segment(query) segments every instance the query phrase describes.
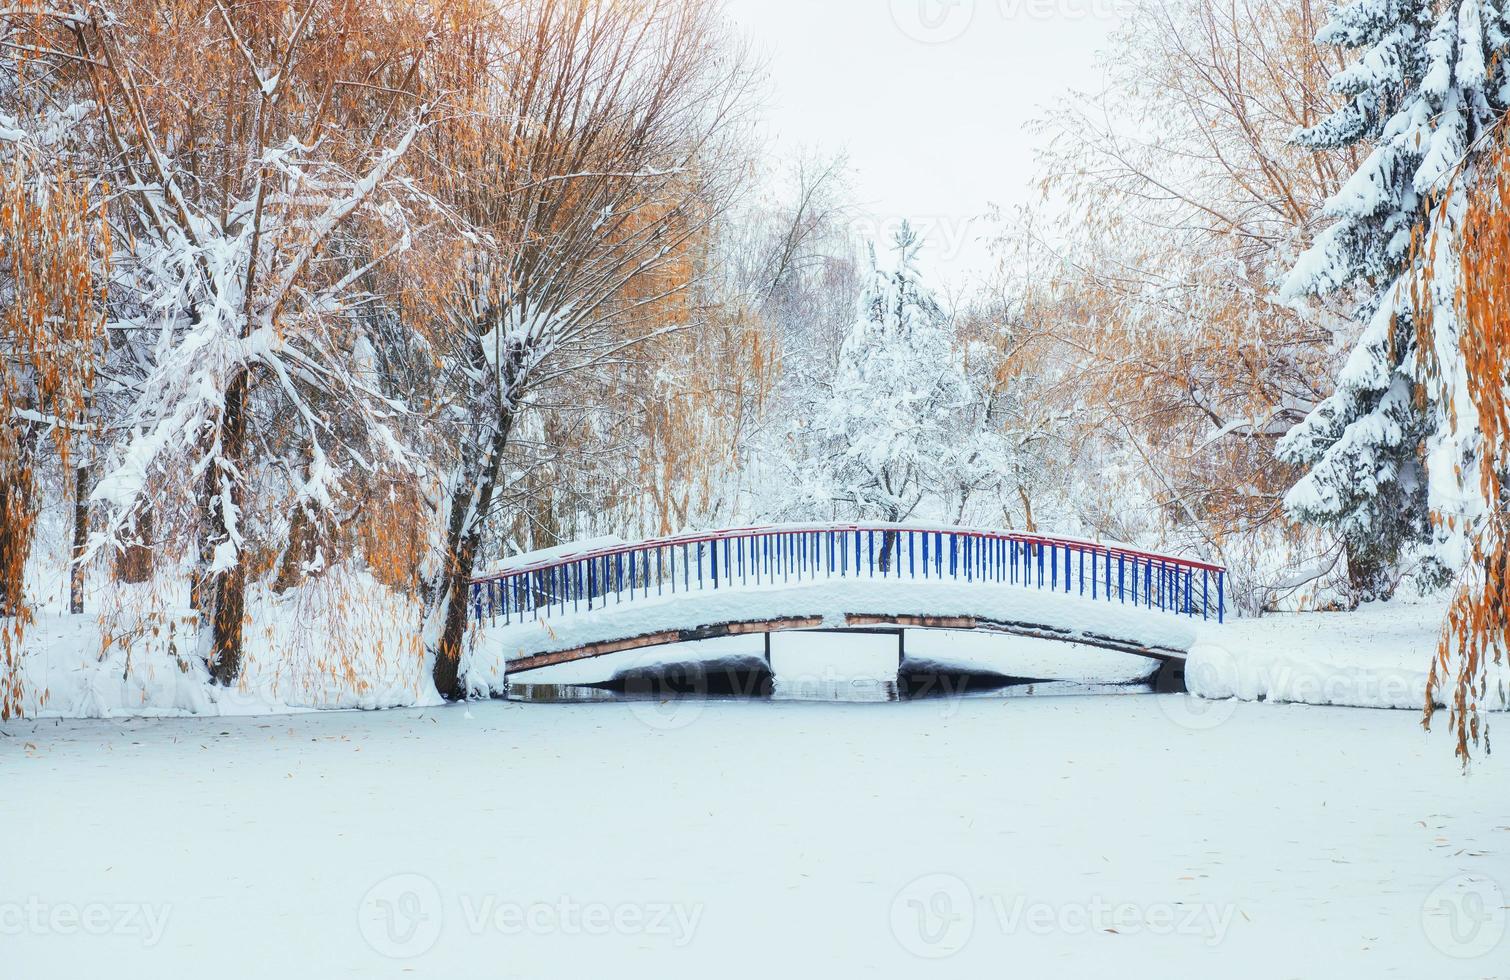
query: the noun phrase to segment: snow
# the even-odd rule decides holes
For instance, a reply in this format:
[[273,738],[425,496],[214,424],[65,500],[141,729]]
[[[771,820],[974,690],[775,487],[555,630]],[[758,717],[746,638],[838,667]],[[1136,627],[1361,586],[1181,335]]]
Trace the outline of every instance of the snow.
[[[1388,604],[1368,604],[1356,612],[1287,614],[1232,622],[1218,630],[1204,630],[1187,663],[1186,680],[1191,692],[1209,699],[1233,698],[1368,708],[1424,709],[1429,664],[1438,644],[1447,606],[1445,598],[1412,601],[1402,598]],[[1505,710],[1510,671],[1491,666],[1489,707]]]
[[568,543],[554,547],[526,552],[490,563],[478,572],[479,578],[522,569],[541,564],[556,562],[601,550],[628,544],[622,537],[606,535]]
[[1093,684],[1128,684],[1149,680],[1162,665],[1159,661],[1101,649],[1066,645],[1061,642],[1022,637],[1003,637],[986,633],[928,632],[909,632],[906,641],[908,670],[919,671],[995,674],[1000,676]]
[[0,725],[0,776],[14,805],[0,809],[7,858],[0,911],[7,975],[19,977],[361,977],[806,976],[841,963],[844,976],[1019,975],[1462,978],[1496,976],[1505,962],[1505,888],[1510,886],[1510,769],[1491,759],[1463,778],[1445,732],[1425,736],[1407,714],[1238,702],[1192,716],[1189,698],[1147,696],[842,705],[706,702],[684,726],[673,705],[527,706],[500,702],[379,714],[323,713],[280,719],[23,722]]
[[379,709],[440,704],[417,637],[418,609],[364,574],[350,576],[339,571],[279,597],[260,585],[250,590],[246,658],[238,685],[229,689],[214,685],[198,652],[197,618],[193,610],[157,599],[139,587],[114,584],[102,593],[89,615],[73,616],[45,607],[26,631],[22,673],[26,715],[36,718],[100,718],[269,715],[324,709]]

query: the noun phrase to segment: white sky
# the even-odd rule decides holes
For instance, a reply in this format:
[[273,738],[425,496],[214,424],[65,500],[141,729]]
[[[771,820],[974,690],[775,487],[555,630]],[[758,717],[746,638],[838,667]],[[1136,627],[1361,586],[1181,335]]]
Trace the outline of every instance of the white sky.
[[1042,108],[1070,87],[1095,88],[1095,56],[1116,24],[1116,0],[728,0],[728,12],[748,33],[758,54],[768,60],[771,95],[763,122],[770,147],[788,158],[802,148],[848,152],[854,174],[853,187],[865,210],[862,228],[889,228],[905,217],[924,230],[930,241],[923,260],[953,286],[990,266],[980,217],[993,202],[1006,209],[1033,200],[1035,138],[1026,129]]

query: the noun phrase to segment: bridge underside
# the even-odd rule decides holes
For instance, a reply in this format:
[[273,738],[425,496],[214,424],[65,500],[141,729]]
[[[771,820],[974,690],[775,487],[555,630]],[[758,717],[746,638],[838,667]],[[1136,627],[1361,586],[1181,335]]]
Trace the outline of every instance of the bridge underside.
[[1031,622],[1012,622],[973,616],[936,617],[913,615],[880,615],[867,613],[843,615],[841,625],[832,617],[796,617],[728,622],[687,629],[672,629],[609,641],[597,642],[562,651],[526,656],[506,661],[509,674],[593,659],[611,654],[735,636],[767,635],[780,632],[858,629],[882,627],[898,629],[973,631],[1061,642],[1130,654],[1167,663],[1184,663],[1187,650],[1146,645],[1121,638]]

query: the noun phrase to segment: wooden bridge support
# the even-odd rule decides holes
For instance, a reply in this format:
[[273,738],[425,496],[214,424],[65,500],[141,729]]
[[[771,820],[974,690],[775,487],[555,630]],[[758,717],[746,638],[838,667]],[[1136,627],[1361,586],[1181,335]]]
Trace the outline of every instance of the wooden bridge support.
[[585,660],[616,653],[731,636],[763,634],[767,664],[771,663],[771,634],[778,632],[812,632],[863,633],[898,636],[899,668],[905,657],[905,632],[910,629],[977,631],[1055,641],[1125,653],[1161,661],[1185,661],[1187,650],[1149,646],[1120,638],[1053,627],[1045,624],[995,621],[982,618],[865,615],[847,615],[844,626],[828,625],[824,618],[816,617],[719,624],[684,630],[672,630],[613,641],[589,644],[573,649],[544,654],[522,656],[507,663],[508,672],[514,673]]

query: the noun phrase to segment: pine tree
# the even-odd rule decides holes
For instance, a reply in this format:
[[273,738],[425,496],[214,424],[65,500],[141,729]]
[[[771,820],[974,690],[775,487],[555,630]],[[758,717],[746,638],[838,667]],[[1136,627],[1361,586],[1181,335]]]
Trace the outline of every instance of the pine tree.
[[[1293,517],[1333,529],[1347,547],[1354,588],[1360,599],[1388,598],[1401,554],[1414,545],[1429,544],[1424,579],[1440,579],[1463,560],[1461,528],[1475,516],[1458,477],[1476,456],[1476,430],[1468,416],[1453,413],[1461,377],[1451,275],[1422,276],[1424,267],[1455,268],[1458,235],[1479,143],[1510,102],[1502,54],[1507,49],[1506,20],[1499,0],[1465,0],[1459,7],[1416,0],[1357,0],[1336,10],[1316,41],[1360,53],[1332,79],[1331,90],[1347,101],[1332,114],[1295,138],[1311,148],[1371,147],[1361,166],[1325,206],[1334,223],[1299,260],[1281,290],[1288,301],[1356,289],[1363,330],[1338,379],[1338,390],[1287,436],[1278,449],[1282,458],[1310,468],[1285,501]],[[1432,343],[1442,368],[1431,384],[1423,383],[1416,311],[1430,306]]]

